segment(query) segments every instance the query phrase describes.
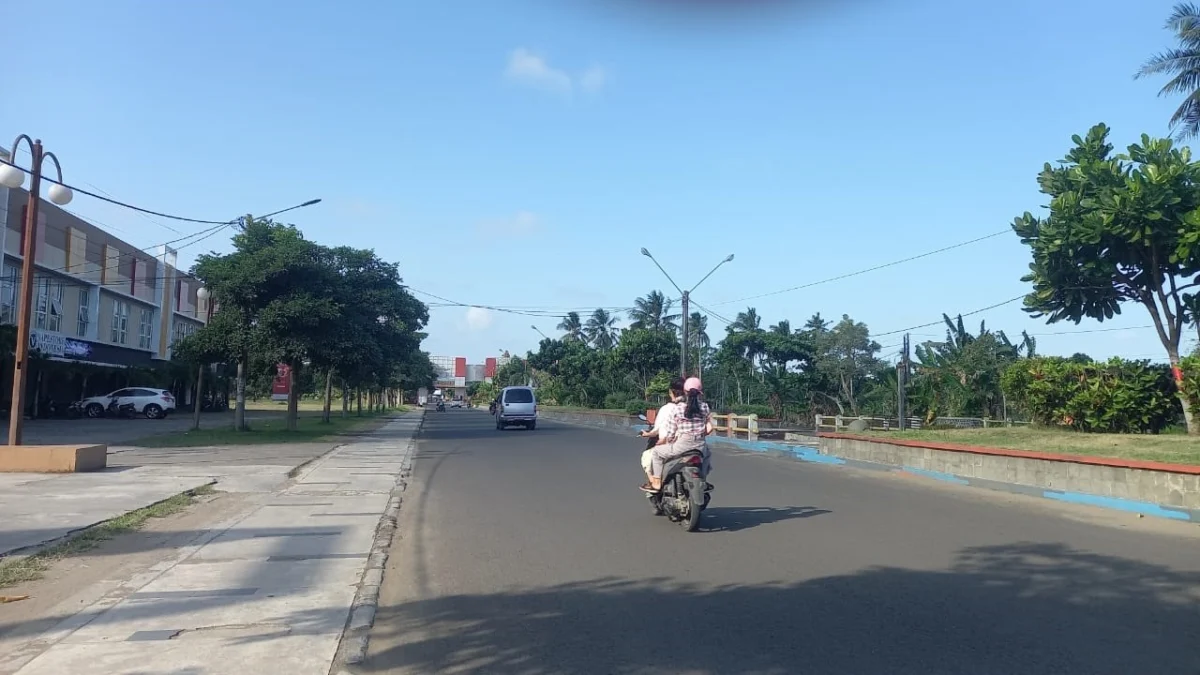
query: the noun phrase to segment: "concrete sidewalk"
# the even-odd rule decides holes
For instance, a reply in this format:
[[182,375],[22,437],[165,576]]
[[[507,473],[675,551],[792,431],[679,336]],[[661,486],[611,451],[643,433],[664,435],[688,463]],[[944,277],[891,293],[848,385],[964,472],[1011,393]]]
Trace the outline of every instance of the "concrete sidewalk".
[[412,451],[422,411],[403,416],[317,460],[282,490],[261,494],[252,509],[201,534],[196,540],[153,568],[108,593],[96,603],[67,619],[39,641],[44,650],[15,671],[20,675],[214,674],[251,672],[326,675],[330,669],[375,540],[376,529]]

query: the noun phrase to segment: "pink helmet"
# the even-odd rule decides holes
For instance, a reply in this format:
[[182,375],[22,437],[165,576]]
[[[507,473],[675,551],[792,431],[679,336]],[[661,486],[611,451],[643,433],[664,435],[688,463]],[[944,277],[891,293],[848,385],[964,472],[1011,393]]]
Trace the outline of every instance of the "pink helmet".
[[689,377],[684,384],[684,388],[685,392],[690,392],[694,390],[699,392],[702,391],[701,382],[699,378],[695,377]]

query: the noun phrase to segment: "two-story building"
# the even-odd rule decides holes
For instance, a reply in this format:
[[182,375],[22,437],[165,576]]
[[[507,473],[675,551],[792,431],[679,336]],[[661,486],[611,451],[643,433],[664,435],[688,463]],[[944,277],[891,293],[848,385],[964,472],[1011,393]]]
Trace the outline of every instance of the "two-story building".
[[[83,363],[101,367],[149,366],[171,360],[173,343],[202,326],[208,310],[198,298],[199,282],[177,268],[177,252],[165,245],[146,252],[42,199],[36,228],[34,290],[31,312],[30,345],[52,361]],[[0,323],[14,324],[18,310],[24,245],[24,225],[28,196],[27,190],[0,188],[0,252]],[[3,399],[10,398],[12,362],[0,365]]]

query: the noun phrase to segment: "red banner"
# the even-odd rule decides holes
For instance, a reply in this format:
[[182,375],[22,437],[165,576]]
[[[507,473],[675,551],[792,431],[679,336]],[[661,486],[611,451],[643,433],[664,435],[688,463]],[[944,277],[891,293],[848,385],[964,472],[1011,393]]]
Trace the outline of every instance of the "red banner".
[[272,384],[272,400],[287,400],[288,398],[291,386],[291,373],[289,364],[277,364],[277,373]]

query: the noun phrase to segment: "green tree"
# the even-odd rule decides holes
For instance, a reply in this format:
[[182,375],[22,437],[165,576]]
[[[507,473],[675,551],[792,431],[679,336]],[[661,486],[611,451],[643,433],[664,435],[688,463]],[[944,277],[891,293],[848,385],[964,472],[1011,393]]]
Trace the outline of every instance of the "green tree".
[[679,361],[679,346],[672,334],[662,329],[632,328],[623,332],[613,354],[614,362],[633,377],[638,391],[645,392],[654,376],[661,372],[669,372],[677,370]]
[[1196,136],[1200,129],[1200,8],[1191,3],[1180,3],[1175,6],[1164,27],[1173,32],[1178,43],[1177,47],[1152,56],[1140,69],[1135,78],[1157,75],[1167,75],[1172,77],[1159,92],[1159,96],[1184,95],[1184,100],[1170,118],[1170,126],[1181,140]]
[[860,415],[860,397],[869,384],[870,376],[880,368],[880,361],[877,356],[882,346],[870,338],[868,328],[865,323],[853,321],[848,315],[843,315],[842,320],[828,330],[813,335],[816,353],[815,369],[833,385],[834,392],[820,392],[836,404],[841,415],[848,409],[854,415]]
[[628,312],[632,322],[630,328],[636,329],[665,330],[674,332],[679,330],[678,323],[681,315],[671,313],[673,306],[673,301],[669,299],[660,291],[655,290],[644,297],[636,299],[634,308]]
[[601,350],[609,350],[615,345],[619,330],[615,326],[617,319],[606,310],[598,307],[587,320],[583,331],[588,343]]
[[584,332],[584,327],[578,312],[569,312],[557,326],[557,329],[564,332],[564,339],[569,340],[582,341],[585,339]]
[[[1102,322],[1121,312],[1122,303],[1133,301],[1146,307],[1173,367],[1179,365],[1181,335],[1187,319],[1184,292],[1199,285],[1200,262],[1200,167],[1192,161],[1189,149],[1175,147],[1169,139],[1152,139],[1144,134],[1140,143],[1129,146],[1127,155],[1113,155],[1105,124],[1094,125],[1085,138],[1073,137],[1075,145],[1057,167],[1046,164],[1038,179],[1041,191],[1051,197],[1048,216],[1039,219],[1027,212],[1015,220],[1013,228],[1032,253],[1031,272],[1022,279],[1033,284],[1033,291],[1025,297],[1025,310],[1036,317],[1046,317],[1048,324],[1067,319],[1079,324],[1086,316]],[[1198,431],[1189,406],[1183,400],[1190,434]]]

